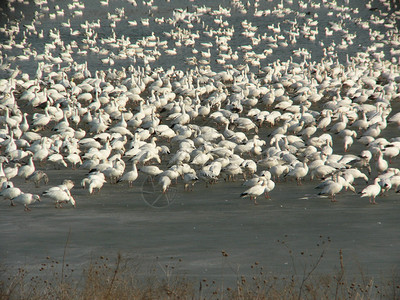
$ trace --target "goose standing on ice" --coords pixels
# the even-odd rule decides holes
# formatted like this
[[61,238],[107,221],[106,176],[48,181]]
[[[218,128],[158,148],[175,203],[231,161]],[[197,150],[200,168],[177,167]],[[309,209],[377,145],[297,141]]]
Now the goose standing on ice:
[[343,186],[339,181],[338,178],[339,177],[338,173],[336,174],[334,174],[332,179],[324,181],[322,184],[322,190],[317,194],[320,195],[327,195],[331,197],[331,202],[336,202],[335,195],[339,193],[342,190]]
[[264,192],[267,199],[271,199],[271,197],[269,193],[270,192],[275,188],[275,182],[269,178],[268,178],[264,180],[266,180],[265,192],[264,190]]
[[192,192],[193,190],[194,184],[199,180],[198,176],[197,176],[195,171],[191,172],[189,172],[184,174],[183,180],[184,184],[184,189],[185,191],[189,191],[189,188]]
[[17,176],[19,168],[22,165],[19,163],[15,163],[13,167],[9,166],[4,169],[4,174],[7,179],[8,181],[16,176]]
[[14,186],[13,182],[9,181],[6,181],[2,183],[0,195],[4,197],[5,200],[10,200],[12,206],[12,200],[21,194],[22,192],[20,189]]
[[326,131],[327,126],[329,126],[331,122],[331,116],[332,112],[330,110],[326,110],[323,115],[325,116],[318,122],[317,128],[322,129],[325,131]]
[[142,166],[137,170],[147,175],[152,179],[156,176],[162,173],[164,171],[160,170],[157,166],[153,166],[152,165],[148,166]]
[[383,158],[383,154],[381,150],[378,150],[378,157],[376,163],[376,168],[379,174],[380,174],[384,172],[388,169],[388,162]]
[[369,197],[369,202],[373,204],[377,204],[375,200],[381,191],[381,186],[379,183],[381,179],[378,177],[374,179],[374,184],[370,185],[365,188],[360,192],[362,198],[363,197]]
[[56,208],[60,208],[62,207],[62,203],[71,203],[75,209],[76,205],[76,201],[72,196],[67,186],[57,186],[49,189],[43,192],[42,195],[44,197],[48,197],[54,200],[55,202],[55,206]]
[[301,181],[307,174],[309,169],[307,165],[308,160],[306,157],[303,162],[304,163],[297,163],[292,170],[289,171],[285,176],[285,177],[287,176],[294,177],[296,180],[298,185],[302,185]]
[[170,178],[171,177],[169,177],[165,175],[162,176],[161,175],[158,181],[158,184],[161,185],[162,189],[162,193],[164,193],[164,195],[167,191],[172,182]]
[[265,188],[267,184],[266,180],[262,180],[261,183],[257,184],[254,186],[248,189],[242,193],[241,194],[240,196],[243,198],[248,197],[250,197],[250,200],[254,200],[254,204],[256,205],[258,204],[256,200],[256,198],[264,193],[265,193]]
[[89,175],[89,177],[85,178],[81,181],[81,184],[83,188],[88,188],[89,194],[92,194],[97,191],[98,193],[103,186],[106,181],[103,173],[99,172],[98,173]]
[[26,180],[33,181],[35,185],[35,187],[39,187],[41,182],[43,181],[46,185],[49,181],[48,175],[43,171],[41,170],[36,170],[36,171],[32,173],[29,177],[26,178]]
[[18,171],[17,177],[18,176],[23,178],[26,180],[29,176],[33,174],[35,170],[35,166],[33,162],[33,158],[34,157],[30,156],[28,164],[20,167]]
[[138,171],[136,166],[136,162],[135,160],[132,164],[132,170],[128,172],[125,173],[117,182],[127,181],[129,185],[129,187],[131,187],[133,186],[133,182],[138,178]]
[[16,204],[14,203],[23,204],[24,206],[24,210],[26,211],[30,211],[31,209],[27,206],[37,201],[41,202],[40,201],[40,196],[29,193],[21,193],[21,194],[11,200],[13,206]]

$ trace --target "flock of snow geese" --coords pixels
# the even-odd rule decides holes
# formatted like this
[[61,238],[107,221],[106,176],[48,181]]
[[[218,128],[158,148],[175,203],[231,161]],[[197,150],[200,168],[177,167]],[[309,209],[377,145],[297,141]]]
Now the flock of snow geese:
[[[140,175],[158,183],[160,192],[167,193],[171,185],[183,184],[186,194],[202,183],[209,188],[224,181],[240,180],[243,187],[242,197],[249,197],[255,204],[262,195],[268,197],[275,186],[294,179],[300,186],[305,179],[314,180],[319,194],[336,201],[338,193],[357,192],[374,204],[378,195],[400,192],[400,170],[396,167],[400,150],[400,65],[399,11],[392,2],[380,3],[382,9],[374,10],[374,0],[365,3],[370,19],[352,18],[359,12],[335,1],[299,2],[299,13],[292,9],[293,1],[278,1],[274,10],[261,10],[259,1],[245,2],[234,0],[228,8],[199,6],[174,10],[169,18],[157,17],[157,4],[151,1],[140,4],[149,7],[149,17],[130,21],[123,7],[107,14],[107,21],[112,33],[108,38],[97,33],[106,21],[82,22],[77,30],[70,25],[82,19],[85,9],[85,2],[74,0],[63,9],[57,6],[52,13],[46,0],[35,0],[37,10],[32,21],[23,26],[11,21],[0,28],[4,41],[1,45],[1,71],[8,76],[0,80],[0,164],[1,196],[13,205],[22,204],[29,211],[29,205],[46,197],[54,200],[56,208],[68,203],[75,207],[74,180],[66,179],[57,187],[49,178],[46,170],[57,169],[61,173],[67,168],[85,171],[86,177],[79,183],[91,194],[100,192],[104,184],[134,188]],[[160,37],[153,33],[134,41],[127,35],[117,36],[118,23],[125,21],[133,28],[145,27],[152,23],[173,28]],[[292,57],[286,61],[276,59],[268,64],[266,59],[272,52],[293,47],[301,40],[323,48],[323,56],[320,61],[313,61],[309,50],[303,48],[292,50]],[[356,37],[346,27],[346,23],[368,33],[371,45],[340,60],[336,54],[349,48]],[[267,18],[272,15],[282,19],[282,24],[264,25],[264,31],[245,20],[235,27],[228,23],[233,12],[245,17],[251,10],[253,18]],[[182,49],[189,49],[194,56],[176,59],[186,62],[187,70],[181,70],[173,65],[156,66],[157,61],[165,56],[173,57]],[[322,5],[339,20],[325,28],[325,32],[318,32],[318,15],[307,13],[307,9],[317,12]],[[23,191],[13,183],[22,178],[37,185],[52,185],[39,195]],[[70,17],[58,27],[45,32],[40,27],[43,16],[53,19]],[[86,55],[96,55],[108,69],[93,70],[87,62],[78,63]],[[341,36],[341,43],[324,45],[321,36]],[[250,43],[237,46],[230,43],[237,34]],[[33,63],[36,70],[32,76],[22,70],[24,65]],[[46,41],[43,48],[31,46],[32,37]],[[111,68],[119,59],[131,62],[120,69]],[[212,17],[213,23],[205,24],[203,19]],[[13,11],[13,1],[9,1],[7,10]],[[137,7],[136,1],[128,0],[129,6]],[[108,7],[109,1],[100,1],[101,6]],[[253,50],[265,48],[259,55]],[[75,36],[80,38],[81,44],[76,43]],[[215,71],[212,66],[219,66],[221,70]]]

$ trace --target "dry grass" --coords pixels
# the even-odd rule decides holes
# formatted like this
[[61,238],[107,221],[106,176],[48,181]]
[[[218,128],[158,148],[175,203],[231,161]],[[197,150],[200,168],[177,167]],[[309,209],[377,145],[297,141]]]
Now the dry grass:
[[[21,268],[5,277],[7,270],[0,270],[2,274],[0,285],[0,300],[11,299],[27,299],[31,300],[58,299],[91,299],[95,300],[122,299],[400,299],[400,277],[395,273],[387,280],[378,284],[371,278],[366,276],[360,272],[359,280],[347,277],[341,250],[338,255],[340,268],[329,274],[320,275],[316,273],[329,243],[328,239],[322,241],[319,255],[312,259],[307,258],[307,263],[303,265],[301,272],[297,271],[293,252],[285,242],[280,241],[288,250],[293,266],[293,275],[288,277],[267,275],[263,266],[256,262],[251,266],[251,275],[244,276],[236,273],[237,279],[235,284],[227,285],[222,278],[220,282],[210,281],[206,279],[190,280],[183,275],[178,275],[180,259],[171,258],[171,263],[162,265],[157,259],[144,276],[139,270],[139,263],[125,258],[118,254],[114,260],[102,256],[90,262],[86,268],[78,274],[66,262],[65,254],[60,262],[49,257],[41,265],[38,275],[30,275],[28,271]],[[222,264],[229,264],[229,253],[222,251]]]

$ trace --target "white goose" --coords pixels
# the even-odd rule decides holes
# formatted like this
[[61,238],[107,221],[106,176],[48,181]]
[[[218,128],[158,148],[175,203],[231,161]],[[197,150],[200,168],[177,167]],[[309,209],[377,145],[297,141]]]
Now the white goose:
[[302,185],[301,181],[307,174],[309,169],[308,168],[307,164],[308,160],[306,157],[303,162],[304,163],[299,163],[295,165],[295,167],[286,174],[285,177],[287,176],[294,177],[296,180],[298,185]]
[[125,162],[121,159],[116,159],[111,167],[109,167],[102,171],[102,172],[105,176],[105,177],[110,179],[110,183],[116,183],[117,181],[122,175],[125,169]]
[[382,173],[388,169],[388,162],[383,158],[383,154],[381,150],[378,150],[378,157],[376,163],[376,168],[378,172],[378,173]]
[[47,137],[43,137],[40,143],[40,149],[39,149],[33,153],[33,160],[38,162],[41,163],[47,158],[50,153],[49,151],[49,147],[51,143],[48,139]]
[[193,191],[194,184],[200,179],[197,176],[195,171],[193,171],[191,172],[185,173],[183,177],[184,186],[184,190],[187,191],[189,191],[190,186],[192,191]]
[[160,176],[159,181],[158,179],[158,184],[161,185],[162,189],[162,192],[165,194],[167,191],[172,182],[170,178],[171,177],[169,177],[165,175],[166,176]]
[[338,174],[335,174],[332,179],[324,181],[320,186],[322,185],[322,190],[317,194],[320,195],[327,195],[331,197],[331,201],[334,202],[336,202],[335,195],[340,192],[343,188],[343,186],[338,180]]
[[93,194],[96,190],[98,193],[103,186],[106,181],[103,176],[101,176],[98,174],[94,175],[90,175],[88,178],[84,178],[81,182],[81,186],[82,184],[83,188],[88,188],[89,194]]
[[72,196],[69,189],[65,186],[63,187],[57,186],[49,189],[43,192],[42,195],[44,197],[48,197],[54,200],[55,202],[55,206],[56,208],[60,207],[61,208],[62,207],[62,203],[71,203],[75,208],[76,206],[76,202],[74,198]]
[[279,163],[270,168],[270,172],[273,178],[279,182],[280,178],[283,174],[285,174],[289,171],[289,167],[286,165]]
[[48,107],[46,107],[44,112],[46,113],[44,115],[42,114],[35,113],[33,116],[32,123],[31,125],[37,130],[38,130],[48,125],[51,120],[51,118],[48,112]]
[[270,199],[271,198],[269,194],[269,192],[273,190],[275,187],[275,183],[274,181],[270,179],[266,179],[265,194],[267,196],[265,197]]
[[325,132],[328,125],[329,126],[331,122],[331,116],[332,112],[330,110],[326,110],[328,111],[325,111],[325,115],[319,122],[316,128],[323,129]]
[[163,171],[158,168],[157,166],[151,165],[149,166],[141,166],[138,170],[143,173],[153,178],[158,175],[162,173]]
[[368,186],[361,191],[361,197],[369,197],[369,202],[373,204],[377,204],[375,200],[381,191],[381,186],[379,183],[381,179],[378,177],[374,179],[374,184]]
[[384,156],[389,158],[389,163],[391,163],[393,158],[398,156],[400,153],[400,142],[393,142],[395,143],[386,144],[383,150],[383,154]]
[[132,170],[128,172],[127,172],[116,182],[120,182],[127,181],[129,185],[129,187],[131,187],[133,186],[133,182],[138,178],[138,171],[136,166],[136,162],[133,162],[132,166]]
[[8,181],[16,176],[17,176],[19,168],[22,165],[19,163],[15,163],[13,167],[9,166],[4,169],[5,178],[6,177]]
[[28,164],[20,167],[18,171],[18,172],[17,176],[21,177],[25,179],[26,179],[31,175],[32,175],[35,170],[35,166],[33,162],[33,158],[34,157],[30,156]]
[[22,193],[20,189],[14,186],[13,182],[7,181],[6,181],[2,183],[0,195],[4,197],[5,200],[11,200],[11,201]]
[[256,200],[257,197],[261,195],[265,192],[265,188],[267,184],[267,182],[266,180],[262,180],[261,183],[258,184],[248,189],[242,193],[241,194],[240,196],[243,198],[248,197],[250,197],[251,200],[254,200],[254,204],[258,204]]
[[30,211],[31,209],[27,206],[37,201],[40,201],[40,196],[29,193],[21,193],[21,194],[11,200],[13,207],[15,204],[16,203],[23,204],[24,206],[24,210],[26,211]]

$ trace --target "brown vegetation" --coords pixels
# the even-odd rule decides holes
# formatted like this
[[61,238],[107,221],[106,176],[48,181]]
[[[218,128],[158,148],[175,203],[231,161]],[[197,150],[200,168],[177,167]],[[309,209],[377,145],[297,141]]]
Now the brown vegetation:
[[[330,240],[322,238],[317,246],[321,249],[317,257],[306,258],[307,263],[302,265],[301,275],[296,269],[295,258],[292,251],[285,241],[278,241],[288,250],[293,266],[293,276],[270,276],[257,261],[251,266],[251,275],[246,275],[235,274],[237,278],[236,282],[231,284],[226,283],[222,274],[221,280],[193,279],[188,279],[185,275],[179,274],[179,264],[182,260],[171,257],[170,264],[161,264],[157,258],[145,276],[139,269],[139,263],[125,258],[118,254],[114,260],[101,256],[90,262],[86,268],[79,274],[66,263],[65,252],[61,262],[48,257],[39,270],[39,275],[31,275],[21,267],[14,274],[6,276],[7,272],[2,271],[3,275],[0,284],[0,300],[11,299],[27,299],[31,300],[40,299],[99,299],[103,300],[112,299],[399,299],[400,291],[400,283],[398,275],[390,275],[384,280],[376,281],[360,272],[359,279],[349,278],[346,274],[342,251],[339,252],[339,269],[329,274],[316,274],[317,269],[324,257],[325,252]],[[222,265],[228,265],[230,258],[228,252],[222,250]],[[305,257],[307,253],[299,252]]]

